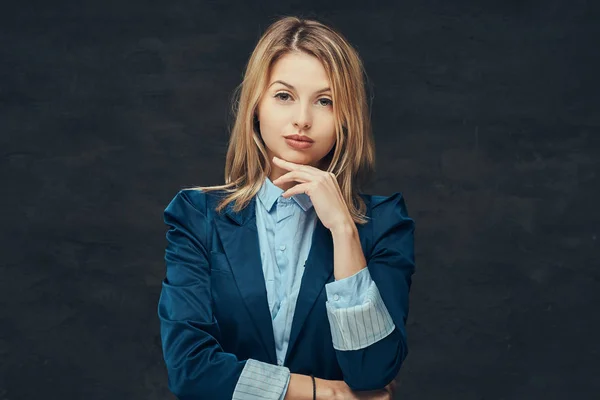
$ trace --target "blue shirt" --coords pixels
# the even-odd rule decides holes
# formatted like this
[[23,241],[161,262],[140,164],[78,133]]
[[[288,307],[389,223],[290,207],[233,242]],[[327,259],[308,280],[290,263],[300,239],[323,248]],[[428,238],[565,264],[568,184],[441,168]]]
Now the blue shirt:
[[288,345],[291,327],[291,319],[299,292],[304,267],[311,245],[311,241],[317,217],[309,196],[303,193],[287,198],[282,197],[283,190],[272,183],[267,177],[257,196],[256,213],[256,222],[261,253],[263,273],[266,285],[269,308],[272,319],[278,365],[283,365],[284,359]]
[[[277,366],[251,359],[245,365],[233,395],[233,399],[245,400],[256,399],[283,399],[289,384],[290,370],[283,364],[288,345],[292,320],[304,270],[304,264],[308,256],[317,216],[309,196],[303,193],[286,198],[280,195],[285,191],[278,187],[267,177],[257,195],[257,202],[255,210],[263,273],[266,285],[268,304],[271,315],[278,362]],[[387,336],[395,327],[372,279],[366,267],[349,277],[326,284],[328,314],[334,347],[341,350],[352,350],[365,347]],[[370,323],[357,330],[357,326],[366,325],[365,312]],[[361,318],[354,318],[354,313],[360,313]]]

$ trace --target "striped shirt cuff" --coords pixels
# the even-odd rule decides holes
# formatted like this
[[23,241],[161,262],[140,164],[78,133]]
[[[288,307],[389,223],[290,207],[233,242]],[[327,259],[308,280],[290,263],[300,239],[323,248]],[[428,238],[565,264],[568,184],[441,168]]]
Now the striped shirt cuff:
[[[327,297],[326,308],[331,330],[333,346],[335,350],[358,350],[366,347],[386,337],[395,329],[395,325],[381,297],[377,286],[368,272],[368,268],[365,268],[358,273],[352,276],[326,285]],[[360,304],[354,304],[353,299],[360,299]],[[349,288],[353,288],[354,293],[349,293]],[[338,302],[344,305],[343,307],[338,306]],[[337,284],[343,282],[343,286]],[[351,282],[350,286],[345,285]]]
[[280,400],[284,398],[289,382],[290,376],[290,372],[288,368],[284,366],[279,366],[248,358],[233,393],[232,400]]

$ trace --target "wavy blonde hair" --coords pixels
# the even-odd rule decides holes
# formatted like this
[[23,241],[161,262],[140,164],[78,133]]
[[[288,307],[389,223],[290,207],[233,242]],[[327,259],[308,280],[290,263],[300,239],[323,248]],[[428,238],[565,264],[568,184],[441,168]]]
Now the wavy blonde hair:
[[375,150],[365,86],[366,73],[358,53],[340,33],[318,21],[288,16],[279,19],[270,25],[259,40],[248,61],[242,82],[234,91],[232,110],[234,119],[226,156],[225,175],[225,184],[216,186],[196,186],[188,189],[205,191],[222,190],[226,193],[215,210],[219,212],[231,202],[235,202],[233,208],[237,212],[244,208],[258,192],[265,178],[270,175],[271,169],[264,142],[260,135],[256,113],[257,106],[266,89],[273,64],[284,55],[291,52],[303,52],[318,58],[326,71],[331,86],[336,135],[336,145],[321,161],[336,177],[347,206],[355,223],[363,224],[367,222],[365,203],[358,193],[375,171]]

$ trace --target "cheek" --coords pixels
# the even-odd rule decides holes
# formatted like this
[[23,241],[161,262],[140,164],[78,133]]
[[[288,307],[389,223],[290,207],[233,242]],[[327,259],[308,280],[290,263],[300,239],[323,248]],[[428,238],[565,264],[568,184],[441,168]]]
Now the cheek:
[[324,140],[323,147],[323,151],[321,151],[325,154],[323,156],[327,155],[335,146],[336,142],[336,138],[334,133],[332,136],[327,138],[327,140]]
[[274,117],[270,117],[265,120],[261,120],[261,127],[265,130],[267,134],[280,133],[281,129],[285,125],[285,121],[280,118]]
[[260,126],[261,132],[263,136],[279,135],[282,133],[287,121],[284,113],[278,112],[269,107],[264,107],[261,111]]
[[335,122],[331,116],[327,116],[327,118],[325,118],[321,121],[321,130],[322,134],[321,141],[329,148],[333,147],[336,141],[335,126]]

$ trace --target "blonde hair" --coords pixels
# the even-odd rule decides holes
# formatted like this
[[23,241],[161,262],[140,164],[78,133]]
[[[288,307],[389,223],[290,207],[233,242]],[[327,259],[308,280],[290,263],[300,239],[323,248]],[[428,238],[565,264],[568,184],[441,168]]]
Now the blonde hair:
[[206,191],[223,190],[226,194],[215,209],[218,213],[231,202],[235,202],[233,209],[237,212],[246,207],[259,190],[264,181],[270,174],[271,165],[257,124],[256,111],[259,102],[267,87],[270,72],[274,63],[285,54],[292,52],[303,52],[316,57],[321,61],[331,85],[336,134],[336,145],[322,161],[328,162],[327,172],[331,172],[335,175],[347,206],[355,223],[363,224],[367,222],[365,214],[366,206],[359,194],[362,187],[372,176],[375,166],[375,150],[364,78],[366,74],[362,62],[357,52],[340,33],[318,21],[288,16],[279,19],[270,25],[259,40],[248,61],[242,83],[235,89],[232,108],[234,119],[226,156],[225,173],[225,184],[216,186],[196,186],[188,189]]

